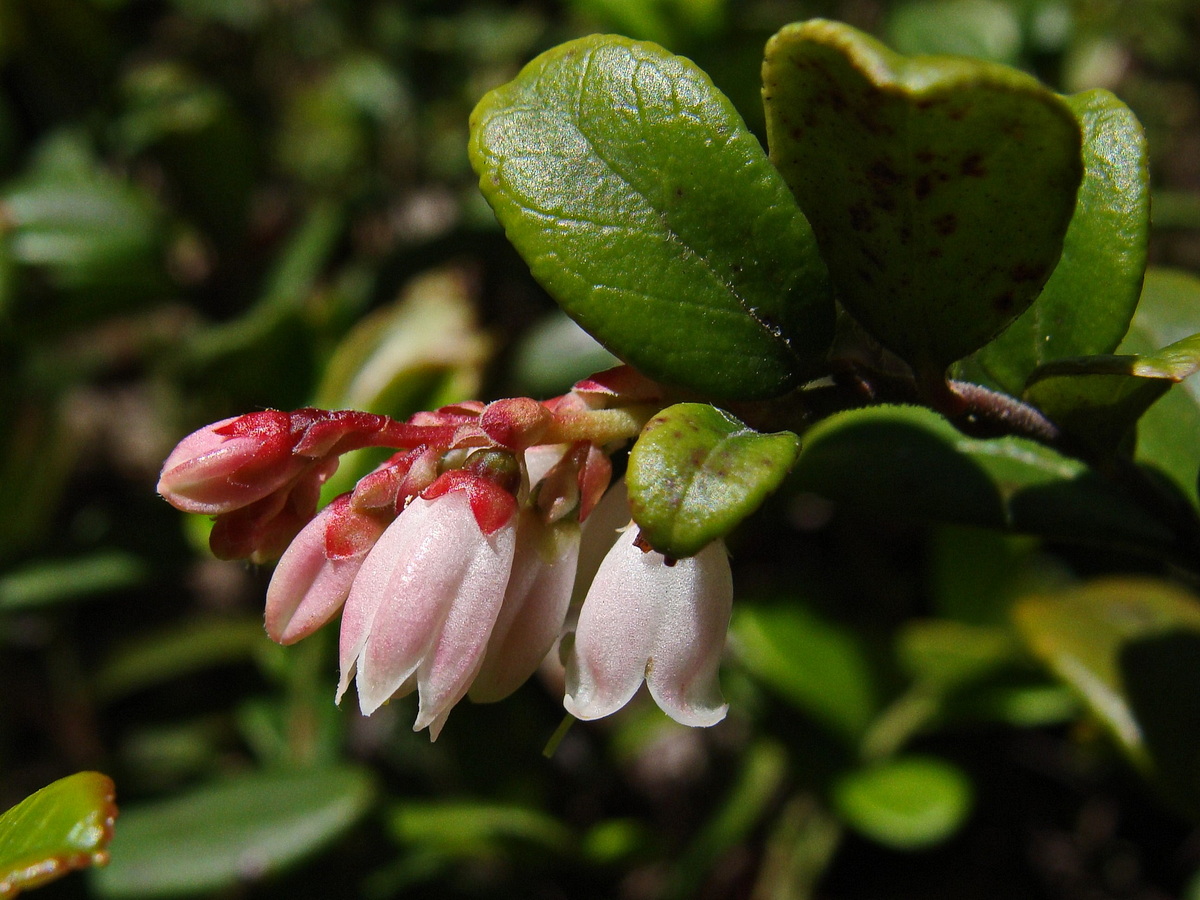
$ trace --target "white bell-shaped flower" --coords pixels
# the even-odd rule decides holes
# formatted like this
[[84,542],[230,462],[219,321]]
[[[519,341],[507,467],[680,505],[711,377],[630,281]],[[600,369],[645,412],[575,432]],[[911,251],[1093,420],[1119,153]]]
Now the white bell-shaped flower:
[[710,726],[722,720],[727,712],[718,681],[718,669],[726,638],[732,603],[732,576],[724,543],[716,540],[697,555],[669,563],[661,554],[637,547],[638,528],[630,526],[620,536],[601,564],[583,602],[567,662],[565,708],[575,717],[589,721],[618,711],[632,698],[644,680],[657,704],[673,719],[688,726]]

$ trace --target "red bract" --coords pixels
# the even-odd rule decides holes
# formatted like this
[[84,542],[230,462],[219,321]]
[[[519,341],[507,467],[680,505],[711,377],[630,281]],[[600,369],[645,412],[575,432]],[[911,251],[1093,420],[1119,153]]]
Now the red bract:
[[512,494],[492,482],[464,470],[452,470],[443,474],[420,495],[425,499],[434,500],[452,491],[461,491],[465,493],[469,501],[471,511],[481,531],[486,535],[490,535],[511,520],[516,508],[516,500]]

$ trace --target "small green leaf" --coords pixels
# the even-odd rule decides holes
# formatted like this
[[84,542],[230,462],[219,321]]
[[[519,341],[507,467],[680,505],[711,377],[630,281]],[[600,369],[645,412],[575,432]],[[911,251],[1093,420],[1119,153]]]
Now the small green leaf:
[[97,772],[82,772],[61,779],[36,792],[0,816],[0,898],[12,898],[22,891],[51,881],[74,870],[108,863],[107,847],[113,835],[113,825],[117,815],[114,786],[110,778]]
[[841,817],[854,829],[879,842],[898,849],[918,849],[941,842],[958,830],[969,813],[972,802],[971,785],[960,769],[944,761],[927,757],[907,756],[893,759],[878,765],[849,773],[838,782],[834,790],[834,805]]
[[[1197,477],[1200,470],[1200,441],[1195,439],[1200,432],[1200,379],[1193,378],[1183,383],[1180,389],[1170,391],[1147,411],[1138,422],[1136,458],[1140,462],[1151,465],[1162,472],[1195,502],[1200,501],[1197,494]],[[1165,269],[1150,268],[1147,272],[1141,299],[1129,332],[1119,349],[1121,353],[1152,354],[1154,350],[1200,331],[1200,279],[1190,273]]]
[[538,57],[512,82],[486,95],[473,113],[470,151],[482,190],[513,243],[542,284],[571,316],[613,353],[654,378],[723,399],[777,396],[816,371],[832,337],[833,309],[825,270],[809,227],[781,178],[730,103],[695,65],[654,45],[611,36],[593,36],[565,44]]
[[876,514],[1002,529],[1068,541],[1132,548],[1154,555],[1175,553],[1176,535],[1116,486],[1097,477],[1084,463],[1059,455],[1031,441],[1015,438],[984,440],[965,437],[940,416],[922,408],[878,407],[833,415],[808,431],[791,479],[795,486]]
[[270,645],[265,638],[260,619],[227,619],[182,621],[170,629],[141,636],[115,651],[96,674],[92,686],[98,698],[108,700],[202,669],[251,659],[255,653]]
[[647,541],[661,554],[678,558],[694,555],[712,541],[727,534],[756,509],[779,484],[796,458],[800,440],[790,432],[767,434],[756,432],[725,412],[706,404],[686,403],[670,407],[649,421],[632,449],[626,477],[632,514]]
[[888,24],[888,40],[900,52],[906,54],[948,54],[973,57],[1008,64],[1016,63],[1021,46],[1021,25],[1014,8],[997,0],[911,0],[897,6]]
[[853,741],[862,735],[878,708],[875,685],[866,651],[854,633],[822,619],[793,600],[768,606],[739,604],[733,620],[731,635],[741,664],[757,678],[790,702],[839,735]]
[[1110,92],[1094,90],[1065,98],[1082,126],[1084,174],[1058,265],[1033,305],[999,336],[971,358],[998,387],[1017,397],[1036,366],[1059,358],[1112,353],[1125,335],[1138,302],[1146,263],[1150,217],[1148,157],[1144,131],[1131,110]]
[[576,845],[572,833],[563,823],[546,813],[521,806],[464,801],[460,802],[407,802],[395,809],[390,816],[390,832],[399,843],[455,858],[504,858],[506,845],[523,844],[560,855],[568,852]]
[[1029,76],[996,64],[956,57],[902,57],[847,25],[818,20],[786,26],[768,43],[763,75],[770,152],[811,222],[840,301],[865,328],[914,367],[924,382],[940,380],[947,365],[987,343],[1033,302],[1058,261],[1082,174],[1080,128],[1067,104]]
[[[116,179],[101,168],[84,141],[66,132],[50,135],[39,148],[28,174],[2,194],[12,256],[20,263],[42,269],[56,288],[71,294],[78,292],[78,301],[71,306],[71,315],[53,316],[54,326],[74,328],[114,308],[127,308],[160,293],[166,283],[161,212],[151,197],[133,184]],[[58,310],[52,307],[37,310],[43,320]]]
[[0,612],[41,607],[131,588],[146,581],[148,567],[144,560],[127,552],[111,550],[64,560],[41,560],[23,565],[0,577]]
[[1171,386],[1200,370],[1200,333],[1179,341],[1149,356],[1102,356],[1060,360],[1041,366],[1031,376],[1024,396],[1058,425],[1091,450],[1102,455],[1117,452],[1140,418]]
[[898,636],[897,649],[901,664],[914,681],[943,692],[953,690],[991,675],[1010,665],[1018,656],[1018,644],[1008,629],[994,626],[981,626],[946,620],[910,621]]
[[1082,696],[1095,716],[1103,722],[1133,761],[1161,781],[1169,797],[1195,815],[1200,815],[1200,652],[1200,603],[1195,596],[1169,583],[1150,579],[1116,578],[1089,583],[1050,595],[1034,595],[1022,601],[1014,610],[1016,622],[1033,653]]
[[189,794],[126,809],[112,850],[113,862],[92,879],[97,893],[104,898],[194,895],[233,888],[240,883],[278,872],[342,834],[366,811],[375,793],[368,775],[352,768],[244,775],[223,783],[208,785]]

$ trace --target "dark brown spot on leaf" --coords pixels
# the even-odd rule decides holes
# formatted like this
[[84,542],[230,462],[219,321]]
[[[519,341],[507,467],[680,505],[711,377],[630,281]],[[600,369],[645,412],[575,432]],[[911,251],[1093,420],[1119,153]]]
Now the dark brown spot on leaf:
[[896,186],[901,180],[901,175],[885,160],[880,159],[874,161],[869,167],[867,171],[868,178],[876,189],[882,189]]
[[1046,268],[1044,264],[1038,263],[1022,263],[1014,266],[1010,271],[1011,277],[1018,282],[1035,282],[1040,280],[1045,273]]
[[875,227],[874,219],[867,204],[861,202],[851,206],[848,211],[849,213],[851,226],[855,231],[862,232],[866,232],[873,231]]
[[974,153],[963,159],[961,166],[961,172],[964,176],[971,177],[983,177],[987,175],[987,170],[983,165],[983,158],[982,154]]
[[939,235],[948,236],[956,231],[958,226],[957,215],[952,213],[946,213],[932,220],[932,224],[935,230]]

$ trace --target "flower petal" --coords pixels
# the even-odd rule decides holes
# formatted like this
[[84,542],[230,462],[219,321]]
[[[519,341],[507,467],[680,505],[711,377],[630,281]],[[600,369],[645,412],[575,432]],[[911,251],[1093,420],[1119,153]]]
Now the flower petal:
[[644,553],[633,544],[639,531],[633,526],[621,534],[601,564],[581,608],[573,644],[567,661],[565,707],[575,717],[587,720],[609,715],[623,707],[634,695],[642,683],[666,607],[660,600],[659,592],[668,588],[663,575],[670,572],[658,554]]
[[425,537],[433,502],[415,499],[383,533],[369,553],[355,579],[343,611],[339,645],[341,676],[335,700],[340,701],[359,668],[360,657],[372,632],[377,613],[389,596],[389,586],[398,570],[402,570]]
[[416,499],[396,522],[418,510],[419,538],[403,557],[393,558],[394,574],[388,583],[356,666],[360,708],[368,715],[388,699],[413,672],[417,671],[422,710],[417,720],[436,718],[446,703],[451,704],[463,695],[484,651],[501,602],[512,561],[516,533],[510,524],[486,535],[479,529],[466,491],[452,491],[432,500]]
[[482,663],[493,628],[501,608],[515,555],[516,529],[511,522],[488,536],[480,534],[480,539],[461,551],[465,570],[443,626],[431,651],[418,669],[419,709],[413,730],[421,730],[446,714],[466,694]]
[[[714,725],[725,717],[728,707],[723,700],[718,679],[718,670],[726,639],[730,619],[733,588],[731,571],[724,542],[719,540],[708,545],[696,556],[679,560],[671,567],[662,566],[670,578],[664,578],[658,589],[665,610],[647,671],[647,686],[656,702],[672,719],[685,725],[703,727]],[[658,553],[646,553],[661,559]]]
[[579,545],[579,526],[567,520],[546,526],[536,511],[527,508],[520,516],[517,526],[517,545],[510,578],[500,611],[491,634],[483,663],[470,688],[470,700],[477,702],[495,702],[511,694],[533,674],[562,631],[574,581]]
[[[335,616],[345,603],[355,578],[362,566],[370,548],[384,530],[383,521],[374,516],[356,515],[348,510],[350,494],[344,494],[319,513],[295,538],[278,563],[267,591],[265,621],[268,634],[277,642],[286,645],[294,643],[318,630]],[[329,530],[331,523],[339,526],[340,543],[352,547],[353,552],[331,557],[329,550]]]

